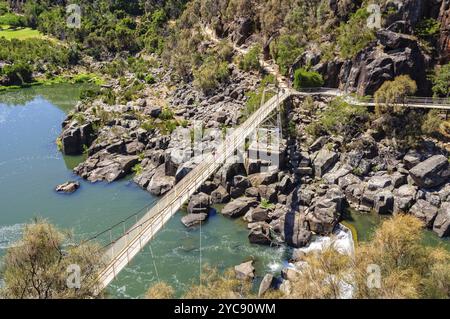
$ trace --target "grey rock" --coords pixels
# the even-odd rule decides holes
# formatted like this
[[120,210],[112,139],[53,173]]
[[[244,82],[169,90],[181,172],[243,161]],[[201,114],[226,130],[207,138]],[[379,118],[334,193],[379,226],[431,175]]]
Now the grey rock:
[[337,162],[338,158],[338,154],[334,152],[324,148],[318,152],[313,162],[314,168],[314,173],[316,177],[322,177],[327,171],[329,169]]
[[72,193],[74,192],[80,187],[80,183],[79,182],[69,181],[67,182],[66,182],[57,186],[55,190],[57,191],[55,192]]
[[147,190],[152,194],[158,196],[160,196],[164,194],[170,190],[175,184],[175,177],[165,175],[165,167],[164,165],[160,165],[155,171],[155,172],[152,178],[147,187]]
[[211,193],[211,203],[214,204],[222,204],[226,203],[230,200],[230,196],[226,190],[222,185],[219,185],[217,189],[212,192]]
[[242,280],[253,280],[254,276],[255,269],[253,266],[253,261],[248,261],[234,267],[235,274],[237,279]]
[[433,225],[433,231],[438,234],[439,237],[445,237],[450,236],[450,202],[445,202],[443,203],[442,203]]
[[393,212],[394,199],[393,195],[391,191],[385,190],[386,191],[379,192],[375,195],[374,202],[374,210],[379,214],[388,214]]
[[414,167],[410,170],[410,174],[415,183],[421,187],[428,188],[439,186],[448,181],[450,177],[449,162],[445,156],[441,155],[435,155],[420,163]]
[[210,196],[204,193],[197,193],[199,194],[192,195],[189,201],[189,203],[187,209],[188,213],[191,214],[202,213],[206,213],[209,211],[210,207]]
[[410,209],[410,213],[411,213],[425,223],[425,227],[430,228],[432,227],[435,220],[436,216],[438,213],[438,208],[432,205],[426,201],[422,199],[419,199]]
[[400,188],[395,190],[394,193],[394,213],[405,212],[407,212],[414,203],[416,197],[417,189],[417,188],[411,185],[405,184],[400,187]]
[[248,236],[249,242],[253,244],[264,245],[271,245],[272,241],[270,231],[270,226],[266,223],[256,223],[254,227],[252,227],[250,231]]
[[261,185],[268,185],[277,182],[278,176],[277,172],[276,171],[274,172],[266,172],[255,174],[248,176],[249,180],[251,183],[253,187],[257,187]]
[[244,215],[248,212],[250,208],[255,207],[259,204],[258,203],[255,198],[242,197],[237,199],[236,199],[229,203],[222,209],[221,213],[226,216],[236,218],[236,217],[240,217]]
[[258,291],[258,297],[262,297],[272,286],[274,280],[274,276],[272,274],[268,273],[263,278],[260,284]]
[[181,221],[186,227],[190,227],[198,225],[206,220],[208,215],[205,213],[198,213],[194,214],[189,214],[182,217]]

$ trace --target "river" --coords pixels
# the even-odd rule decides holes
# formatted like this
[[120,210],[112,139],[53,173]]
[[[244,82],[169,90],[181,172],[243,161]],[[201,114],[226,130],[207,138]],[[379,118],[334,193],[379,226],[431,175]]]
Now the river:
[[[101,183],[92,184],[81,179],[72,173],[72,169],[83,158],[63,156],[57,149],[55,141],[61,130],[61,123],[70,109],[76,104],[81,87],[77,85],[55,85],[27,88],[1,94],[0,99],[0,255],[5,254],[5,249],[20,237],[22,226],[36,217],[42,217],[62,228],[72,230],[77,238],[86,238],[105,229],[154,201],[154,197],[134,184],[129,178],[111,184]],[[193,282],[197,284],[200,270],[200,263],[215,266],[222,270],[252,258],[256,261],[255,266],[260,276],[268,271],[279,272],[288,252],[282,248],[271,248],[248,244],[246,225],[238,220],[231,220],[215,213],[202,228],[186,229],[179,221],[183,213],[179,212],[164,228],[149,245],[142,251],[108,288],[109,295],[113,298],[141,298],[152,283],[163,280],[173,285],[179,296]],[[54,191],[55,186],[69,180],[81,181],[81,188],[72,195],[58,194]],[[200,251],[200,230],[202,247]]]
[[[91,184],[73,174],[72,169],[84,158],[63,156],[57,149],[55,141],[61,130],[61,124],[67,113],[77,102],[81,85],[59,85],[34,87],[0,94],[0,257],[20,236],[23,225],[38,217],[44,218],[64,229],[71,229],[77,238],[87,238],[105,229],[142,208],[154,202],[155,198],[135,185],[129,178],[111,184],[101,183]],[[231,220],[215,213],[202,228],[186,229],[180,222],[183,211],[173,217],[156,237],[111,284],[108,290],[110,298],[138,298],[144,295],[148,287],[160,279],[174,286],[179,297],[193,283],[198,282],[201,265],[211,265],[223,270],[253,257],[258,276],[262,276],[267,272],[278,273],[289,257],[289,250],[282,247],[272,248],[249,244],[245,224],[239,220]],[[363,215],[353,211],[348,216],[347,224],[353,226],[360,241],[366,240],[381,220],[378,216],[370,214]],[[80,189],[72,195],[57,194],[54,190],[55,186],[69,180],[78,180],[81,184]],[[433,233],[426,231],[426,244],[443,245],[450,250],[450,242],[440,240]]]

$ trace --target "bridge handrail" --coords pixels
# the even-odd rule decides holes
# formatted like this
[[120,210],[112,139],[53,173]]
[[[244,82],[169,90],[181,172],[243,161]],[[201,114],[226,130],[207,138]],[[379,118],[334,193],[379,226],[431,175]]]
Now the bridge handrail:
[[[143,225],[158,218],[162,219],[170,213],[172,206],[181,194],[178,190],[180,189],[182,193],[190,187],[194,186],[195,190],[198,186],[198,177],[206,178],[219,167],[221,163],[234,153],[236,146],[244,143],[247,137],[250,132],[246,131],[264,118],[273,110],[272,107],[279,104],[291,94],[287,92],[280,95],[278,94],[271,98],[259,109],[255,112],[230,136],[220,145],[218,150],[215,155],[208,154],[203,162],[195,168],[167,194],[154,206],[147,212],[150,216],[142,222],[142,219],[137,223],[122,236],[110,244],[112,246],[116,244],[124,238],[127,239],[124,247],[115,254],[111,254],[110,264],[122,256],[125,249],[127,249],[126,245],[130,243],[129,235],[141,226],[141,231],[136,234],[131,241],[132,242],[148,229],[143,230]],[[105,256],[110,257],[107,252]],[[230,145],[232,141],[234,145]],[[109,267],[104,270],[107,271]]]

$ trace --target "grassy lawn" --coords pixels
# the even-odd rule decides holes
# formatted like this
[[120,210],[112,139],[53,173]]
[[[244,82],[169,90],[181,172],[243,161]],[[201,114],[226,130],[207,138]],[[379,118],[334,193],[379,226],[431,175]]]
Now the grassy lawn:
[[19,28],[13,29],[8,26],[0,26],[0,37],[4,37],[8,40],[15,39],[24,40],[22,39],[33,38],[43,38],[44,36],[37,30],[36,30],[29,28]]

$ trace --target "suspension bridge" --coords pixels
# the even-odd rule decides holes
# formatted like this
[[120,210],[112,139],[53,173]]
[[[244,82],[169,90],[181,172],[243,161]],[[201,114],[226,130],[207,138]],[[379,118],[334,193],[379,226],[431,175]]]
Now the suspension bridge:
[[[105,266],[98,276],[99,289],[105,288],[155,236],[158,232],[211,175],[215,172],[244,145],[247,138],[265,121],[267,117],[289,98],[296,96],[320,95],[334,97],[340,97],[349,103],[359,105],[373,106],[381,102],[371,98],[360,99],[335,88],[315,88],[296,91],[290,88],[285,78],[280,75],[275,66],[261,59],[261,66],[268,72],[276,76],[278,83],[278,92],[257,110],[216,148],[214,153],[205,154],[202,162],[189,173],[152,207],[147,210],[132,215],[125,220],[100,233],[101,234],[109,234],[109,242],[104,248],[104,258]],[[401,105],[405,107],[443,110],[447,112],[450,108],[450,99],[439,99],[410,97],[402,100]],[[115,228],[121,228],[120,235],[114,239],[111,232]],[[132,218],[136,219],[130,227],[125,226]],[[239,49],[238,52],[245,53],[245,49]]]

